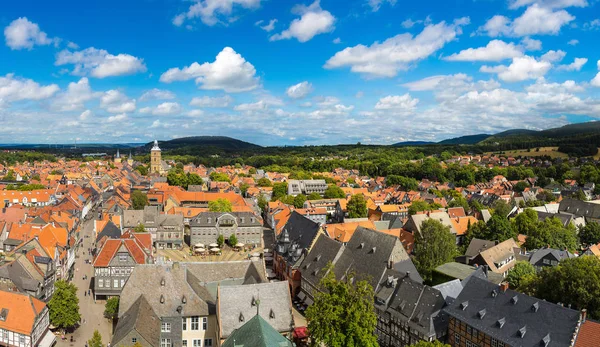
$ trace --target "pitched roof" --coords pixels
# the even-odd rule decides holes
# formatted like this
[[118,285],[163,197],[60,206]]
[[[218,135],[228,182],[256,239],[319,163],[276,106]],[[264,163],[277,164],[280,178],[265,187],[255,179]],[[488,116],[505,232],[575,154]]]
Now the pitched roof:
[[499,286],[477,277],[472,277],[464,286],[462,291],[454,303],[445,308],[446,312],[478,330],[511,346],[543,346],[542,341],[548,335],[551,341],[550,346],[571,346],[571,342],[574,338],[579,321],[579,312],[511,290],[501,291]]
[[219,301],[218,310],[218,315],[221,338],[226,338],[230,336],[233,331],[241,327],[247,319],[257,314],[256,312],[276,330],[281,333],[290,332],[293,328],[293,320],[291,308],[291,300],[288,282],[271,282],[257,284],[235,285],[220,286],[218,294]]
[[159,344],[160,336],[160,319],[156,314],[148,302],[143,295],[140,295],[136,301],[131,306],[120,318],[114,332],[112,340],[112,345],[117,346],[121,342],[125,345],[129,345],[131,341],[122,341],[133,329],[148,343],[153,347],[157,346]]
[[574,347],[597,347],[600,341],[600,323],[593,321],[588,319],[581,324],[579,332]]
[[0,291],[0,314],[5,314],[6,316],[4,320],[0,320],[0,329],[3,329],[27,335],[32,335],[34,324],[38,315],[39,315],[46,306],[45,303],[29,295],[13,292]]
[[222,347],[234,347],[242,345],[250,347],[294,347],[293,343],[281,335],[277,330],[270,326],[268,322],[259,315],[255,315],[242,326],[233,332],[229,338],[222,344]]

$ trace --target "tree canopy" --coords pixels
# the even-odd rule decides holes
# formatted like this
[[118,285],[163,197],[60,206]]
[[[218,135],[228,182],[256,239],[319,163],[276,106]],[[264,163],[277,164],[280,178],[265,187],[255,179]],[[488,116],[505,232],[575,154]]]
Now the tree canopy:
[[138,190],[133,190],[131,194],[131,198],[132,208],[136,210],[140,210],[144,209],[144,207],[148,205],[148,199],[147,195],[142,192]]
[[586,308],[590,316],[595,319],[600,319],[600,260],[594,256],[581,256],[574,258],[564,259],[557,266],[551,267],[547,267],[540,272],[538,280],[536,284],[536,297],[556,303],[560,302],[566,305],[572,305],[572,308],[580,310]]
[[209,211],[214,212],[232,212],[232,204],[229,200],[221,198],[217,199],[209,202],[208,205]]
[[347,210],[349,218],[363,218],[367,217],[367,204],[363,194],[356,194],[351,197],[347,204]]
[[414,261],[420,275],[425,279],[431,279],[432,272],[436,267],[445,263],[453,261],[457,252],[456,245],[456,238],[451,232],[449,227],[443,225],[440,221],[433,219],[426,219],[421,226],[420,232],[415,232],[414,251]]
[[270,187],[272,186],[272,182],[267,178],[265,177],[261,177],[257,182],[257,186],[262,187]]
[[518,291],[525,291],[523,285],[534,279],[536,275],[536,271],[533,265],[526,261],[518,261],[512,269],[508,273],[505,280],[509,283],[510,287]]
[[362,280],[354,282],[355,274],[349,273],[344,280],[336,280],[331,263],[323,271],[327,274],[320,280],[319,289],[315,296],[313,305],[309,306],[306,312],[309,330],[314,341],[325,346],[352,347],[358,346],[367,347],[378,347],[376,336],[374,334],[377,322],[377,317],[374,310],[374,291],[371,285],[366,281]]
[[231,180],[227,174],[214,171],[209,176],[211,181],[220,182],[231,182]]
[[328,186],[324,193],[324,197],[328,199],[342,199],[346,197],[346,196],[344,192],[341,188],[336,185],[332,185],[334,184]]
[[49,316],[51,324],[58,328],[65,329],[73,327],[80,321],[79,302],[77,295],[77,289],[74,284],[61,280],[54,282],[55,289],[52,297],[48,303],[49,312]]
[[579,227],[579,238],[581,243],[585,245],[591,245],[600,243],[600,224],[596,222],[591,221],[585,224],[587,225]]
[[282,197],[286,195],[287,195],[288,188],[288,184],[285,182],[278,182],[273,184],[272,199],[274,201],[278,200]]
[[167,177],[167,181],[170,185],[175,186],[179,186],[185,189],[187,189],[189,185],[202,185],[203,181],[201,177],[194,173],[186,173],[180,168],[175,168],[168,171]]
[[92,337],[89,341],[88,339],[88,346],[91,347],[104,347],[104,344],[102,343],[102,339],[101,335],[98,330],[94,330],[94,332]]
[[118,317],[119,303],[119,297],[110,297],[106,302],[105,306],[104,317],[109,319],[114,320]]
[[300,194],[296,196],[295,195],[293,203],[294,207],[299,208],[303,208],[303,206],[307,199],[306,195]]

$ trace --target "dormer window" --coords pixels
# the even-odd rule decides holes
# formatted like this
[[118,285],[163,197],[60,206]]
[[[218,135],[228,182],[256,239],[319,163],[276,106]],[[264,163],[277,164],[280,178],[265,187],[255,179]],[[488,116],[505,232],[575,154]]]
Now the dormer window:
[[523,326],[523,327],[519,329],[517,333],[520,338],[524,338],[524,337],[526,333],[526,326]]
[[360,243],[359,248],[360,249],[364,248],[365,245],[364,242],[362,243]]
[[550,335],[548,332],[547,336],[546,334],[542,340],[542,346],[547,347],[551,341]]
[[239,321],[242,322],[244,322],[245,319],[242,313],[240,313],[239,317]]
[[164,304],[165,300],[164,295],[161,295],[160,298],[160,303],[163,304]]
[[499,319],[496,323],[499,328],[502,328],[506,321],[507,320],[503,317],[504,318]]
[[163,279],[162,277],[160,284],[163,288],[164,287],[166,282],[165,281],[164,277]]
[[270,311],[269,317],[272,319],[275,319],[275,313],[272,308]]
[[376,251],[376,247],[373,247],[371,251],[371,252],[373,255]]
[[467,302],[469,301],[465,301],[460,304],[460,309],[464,311],[467,308],[469,303]]
[[486,314],[486,310],[485,308],[481,310],[478,313],[478,317],[481,319],[483,319]]
[[493,291],[492,289],[491,296],[495,298],[498,294],[498,292],[495,288]]
[[255,307],[257,304],[257,300],[253,297],[251,302],[251,306]]
[[516,295],[511,298],[511,303],[513,303],[513,305],[516,305],[518,301],[518,297]]
[[182,303],[185,304],[186,304],[187,300],[185,296],[186,295],[182,296]]
[[531,310],[534,312],[537,312],[539,309],[539,302],[534,302],[536,303],[532,304]]

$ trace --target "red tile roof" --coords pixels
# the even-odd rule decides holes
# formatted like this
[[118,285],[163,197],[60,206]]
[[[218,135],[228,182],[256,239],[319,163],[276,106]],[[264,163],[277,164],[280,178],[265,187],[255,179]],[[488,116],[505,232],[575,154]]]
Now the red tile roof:
[[588,320],[587,320],[581,325],[574,347],[596,347],[600,345],[600,323]]

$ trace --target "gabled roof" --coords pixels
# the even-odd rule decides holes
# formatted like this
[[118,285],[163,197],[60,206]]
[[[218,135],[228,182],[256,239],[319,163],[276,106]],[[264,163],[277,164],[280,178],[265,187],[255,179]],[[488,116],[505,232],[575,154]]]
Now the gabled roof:
[[580,316],[578,311],[567,308],[523,294],[510,289],[504,291],[498,286],[477,277],[472,277],[465,285],[457,299],[449,306],[445,308],[446,312],[476,329],[511,346],[543,346],[542,341],[548,335],[551,341],[549,346],[570,346],[576,334]]
[[3,329],[23,334],[28,336],[32,334],[36,319],[46,306],[46,304],[39,300],[29,295],[13,292],[0,291],[0,312],[3,312],[6,316],[5,320],[0,320],[0,329]]
[[259,315],[255,315],[242,326],[233,332],[229,338],[222,344],[222,347],[234,347],[242,345],[242,346],[255,347],[294,347],[293,343],[284,337]]
[[293,320],[291,308],[291,301],[289,287],[287,282],[272,282],[268,283],[239,285],[227,285],[219,287],[219,296],[218,316],[221,338],[227,338],[237,329],[244,325],[245,321],[258,313],[271,326],[280,333],[290,332],[293,328]]
[[156,314],[148,302],[143,295],[140,295],[136,301],[131,306],[120,318],[114,332],[114,335],[112,339],[112,345],[117,346],[121,342],[125,345],[129,345],[131,341],[122,341],[134,329],[150,346],[155,347],[159,345],[160,341],[160,319]]

